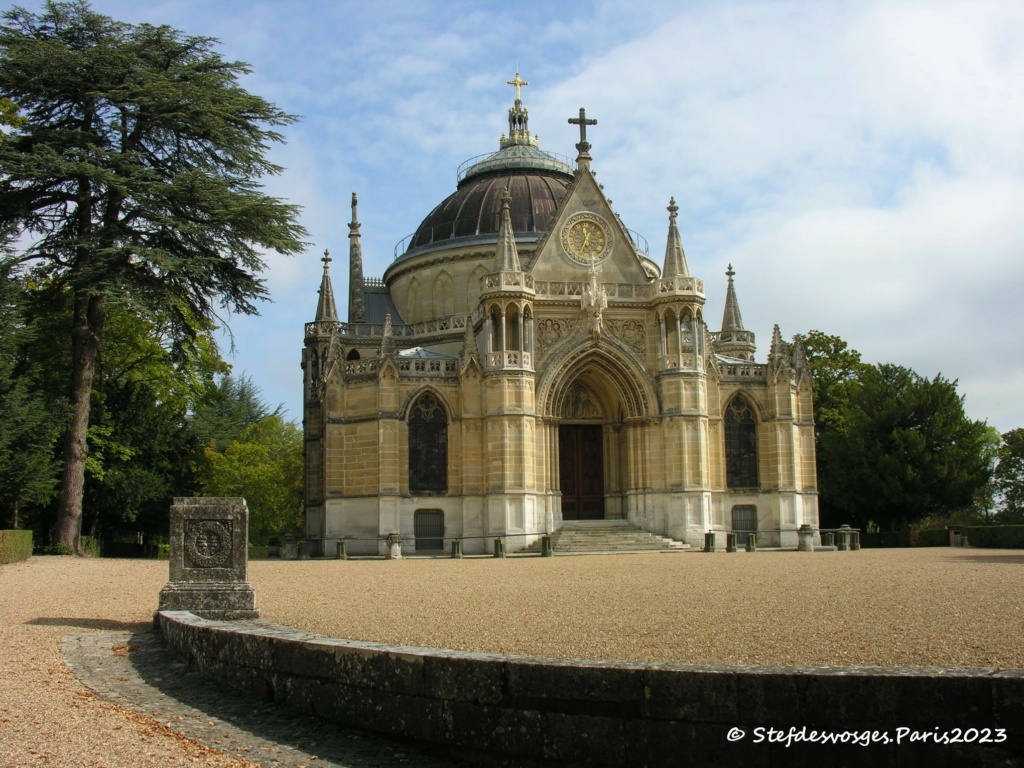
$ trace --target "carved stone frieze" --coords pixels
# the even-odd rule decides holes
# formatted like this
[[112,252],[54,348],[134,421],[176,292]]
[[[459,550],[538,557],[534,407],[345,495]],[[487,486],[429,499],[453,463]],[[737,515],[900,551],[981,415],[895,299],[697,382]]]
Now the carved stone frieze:
[[536,342],[539,349],[543,350],[547,349],[556,344],[571,333],[568,322],[564,320],[557,320],[552,318],[549,318],[538,321],[536,328]]
[[624,320],[608,320],[607,324],[613,335],[619,338],[638,354],[643,354],[646,349],[646,327],[642,320],[634,319],[626,319]]
[[587,419],[593,419],[600,420],[603,415],[595,397],[589,388],[576,382],[570,390],[563,402],[562,417],[566,419],[580,420]]

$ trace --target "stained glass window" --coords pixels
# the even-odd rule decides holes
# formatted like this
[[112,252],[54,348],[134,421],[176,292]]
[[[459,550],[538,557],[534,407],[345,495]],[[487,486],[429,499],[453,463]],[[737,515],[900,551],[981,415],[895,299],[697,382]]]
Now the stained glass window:
[[734,397],[726,408],[725,419],[725,445],[727,484],[730,489],[738,488],[751,489],[758,487],[757,437],[756,419],[747,401],[741,397]]
[[444,410],[434,395],[427,393],[420,397],[412,407],[409,419],[409,482],[410,492],[445,492],[447,488],[447,418]]

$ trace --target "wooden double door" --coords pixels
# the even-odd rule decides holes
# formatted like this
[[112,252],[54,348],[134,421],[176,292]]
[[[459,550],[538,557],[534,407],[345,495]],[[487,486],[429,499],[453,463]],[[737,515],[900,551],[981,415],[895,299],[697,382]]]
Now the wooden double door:
[[603,435],[601,425],[585,425],[570,424],[559,426],[559,460],[562,515],[564,520],[604,519],[604,490]]

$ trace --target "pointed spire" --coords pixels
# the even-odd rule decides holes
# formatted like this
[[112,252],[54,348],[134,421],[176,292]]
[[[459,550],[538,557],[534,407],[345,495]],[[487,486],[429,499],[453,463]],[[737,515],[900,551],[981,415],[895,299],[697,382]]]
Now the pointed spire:
[[677,225],[677,216],[678,208],[673,196],[668,207],[669,215],[669,227],[664,264],[663,277],[666,278],[678,276],[689,277],[688,267]]
[[324,266],[322,280],[319,295],[318,305],[315,319],[317,322],[324,321],[338,321],[338,317],[335,302],[329,271],[330,256],[329,252],[326,248],[322,259]]
[[715,350],[722,354],[746,360],[753,360],[756,349],[755,334],[744,329],[733,280],[735,273],[730,263],[726,274],[728,278],[728,285],[722,324]]
[[498,241],[495,256],[493,272],[520,272],[521,268],[511,221],[510,211],[511,197],[507,184],[500,198],[502,207]]
[[350,264],[349,291],[349,315],[348,319],[350,323],[360,323],[365,322],[365,306],[363,294],[364,283],[361,250],[360,226],[357,216],[357,193],[352,192],[351,204],[352,214],[352,219],[349,225],[350,252],[349,256]]
[[740,331],[744,330],[743,323],[735,290],[733,278],[735,273],[730,262],[726,273],[728,280],[727,293],[721,331]]

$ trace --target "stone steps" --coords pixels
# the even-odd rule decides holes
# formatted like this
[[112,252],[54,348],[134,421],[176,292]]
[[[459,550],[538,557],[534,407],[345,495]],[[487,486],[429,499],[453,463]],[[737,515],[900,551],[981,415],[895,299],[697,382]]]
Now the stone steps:
[[[561,529],[551,534],[553,550],[557,554],[576,554],[675,551],[683,551],[689,549],[689,545],[633,527],[625,520],[601,520],[597,521],[577,521],[565,523]],[[537,541],[521,551],[525,553],[541,553],[542,541]]]

